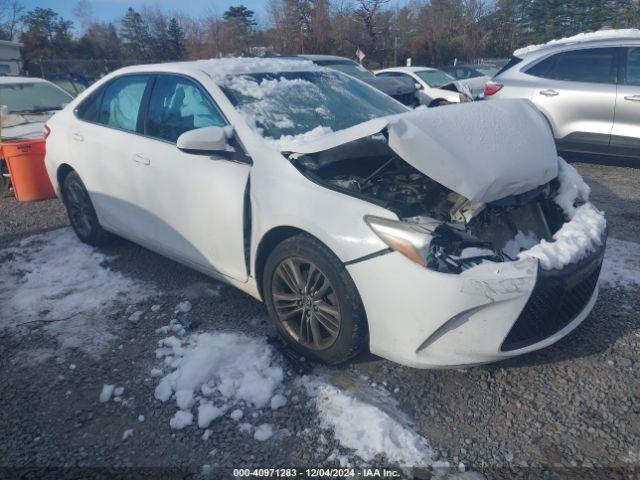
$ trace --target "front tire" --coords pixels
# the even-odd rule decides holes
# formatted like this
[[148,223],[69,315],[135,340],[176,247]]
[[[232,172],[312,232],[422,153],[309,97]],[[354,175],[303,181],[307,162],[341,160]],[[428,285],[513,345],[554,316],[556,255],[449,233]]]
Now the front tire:
[[71,171],[64,179],[62,185],[62,198],[72,227],[79,239],[83,242],[93,246],[98,246],[106,244],[112,239],[112,235],[105,231],[101,226],[99,222],[94,208],[88,193],[82,181],[79,176],[75,171]]
[[290,238],[279,244],[268,257],[263,274],[263,289],[266,306],[270,317],[287,343],[296,351],[309,358],[327,364],[341,363],[357,355],[366,348],[368,341],[368,329],[363,305],[352,279],[338,258],[323,244],[309,235],[302,234]]

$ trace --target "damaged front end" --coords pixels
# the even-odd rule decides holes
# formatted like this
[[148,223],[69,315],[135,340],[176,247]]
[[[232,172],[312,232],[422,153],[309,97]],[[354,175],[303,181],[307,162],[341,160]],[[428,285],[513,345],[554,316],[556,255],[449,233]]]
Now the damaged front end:
[[[427,131],[429,117],[420,113],[397,119],[381,131],[318,151],[288,154],[289,159],[308,178],[326,187],[379,205],[395,213],[399,220],[368,216],[364,220],[389,247],[424,267],[438,272],[457,274],[483,263],[512,261],[526,257],[537,258],[542,268],[556,269],[578,260],[603,242],[606,226],[603,215],[588,202],[588,189],[575,170],[557,156],[545,129],[538,136],[533,132],[531,141],[538,142],[537,153],[543,155],[542,160],[531,159],[531,153],[512,152],[506,147],[487,161],[479,150],[477,160],[471,155],[480,138],[467,138],[464,147],[443,148],[443,143]],[[514,157],[508,158],[511,153],[519,154],[520,164]],[[446,123],[439,121],[440,128],[446,128]]]
[[[531,246],[543,239],[550,240],[565,220],[561,208],[551,200],[558,189],[557,182],[550,182],[529,192],[488,203],[474,202],[434,181],[403,160],[390,149],[384,134],[376,134],[324,151],[311,154],[290,154],[291,160],[307,177],[328,188],[366,200],[393,211],[401,221],[368,216],[365,221],[387,245],[427,268],[441,272],[458,273],[485,261],[498,262],[515,260],[522,247]],[[523,240],[517,236],[523,232],[527,232]]]

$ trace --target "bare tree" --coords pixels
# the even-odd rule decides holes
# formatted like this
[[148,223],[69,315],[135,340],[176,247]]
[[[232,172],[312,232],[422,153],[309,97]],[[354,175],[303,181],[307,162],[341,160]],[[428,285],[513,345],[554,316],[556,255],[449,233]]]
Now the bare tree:
[[24,7],[19,0],[0,0],[0,39],[5,40],[12,40],[18,35],[18,27],[20,23],[20,19],[24,11]]

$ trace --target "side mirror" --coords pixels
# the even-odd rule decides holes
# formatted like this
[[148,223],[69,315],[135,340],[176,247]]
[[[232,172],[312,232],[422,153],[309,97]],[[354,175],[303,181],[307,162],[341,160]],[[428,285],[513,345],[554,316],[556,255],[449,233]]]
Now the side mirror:
[[416,81],[415,86],[416,90],[422,90],[424,88],[422,84],[417,82]]
[[228,132],[230,127],[210,126],[187,131],[178,137],[177,142],[177,148],[187,153],[206,154],[210,154],[218,152],[227,152],[232,150],[227,141]]

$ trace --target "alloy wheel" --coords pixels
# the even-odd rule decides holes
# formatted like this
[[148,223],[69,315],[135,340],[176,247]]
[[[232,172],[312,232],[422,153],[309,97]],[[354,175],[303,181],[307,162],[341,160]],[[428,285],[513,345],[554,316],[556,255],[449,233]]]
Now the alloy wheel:
[[340,332],[341,322],[341,315],[335,291],[331,283],[324,273],[312,262],[299,258],[285,258],[276,268],[272,280],[272,297],[277,317],[285,331],[295,340],[302,345],[313,350],[323,350],[334,344]]

